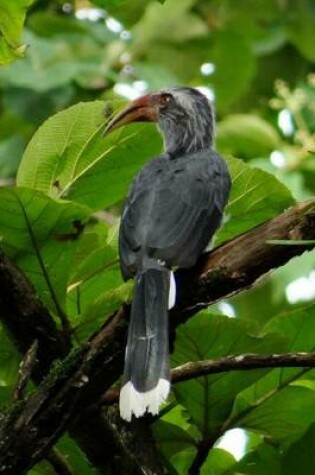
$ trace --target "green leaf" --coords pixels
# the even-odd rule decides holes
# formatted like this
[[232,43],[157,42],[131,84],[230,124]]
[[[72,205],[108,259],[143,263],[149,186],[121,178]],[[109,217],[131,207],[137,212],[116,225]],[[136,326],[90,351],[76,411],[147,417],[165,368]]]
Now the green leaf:
[[135,39],[136,47],[142,43],[147,45],[155,41],[180,42],[197,37],[203,36],[207,34],[207,25],[201,18],[190,10],[196,0],[181,0],[181,2],[177,2],[173,0],[167,0],[163,5],[156,2],[150,2],[147,7],[145,13],[137,24],[132,30]]
[[266,475],[266,467],[268,470],[268,475],[280,475],[280,464],[281,456],[274,446],[266,442],[261,444],[252,451],[247,454],[233,467],[231,471],[229,471],[224,475],[234,475],[239,473],[245,475]]
[[[125,195],[131,179],[148,158],[157,153],[161,146],[161,140],[153,126],[140,126],[126,128],[103,138],[102,133],[105,121],[103,117],[104,103],[99,101],[88,103],[80,103],[48,119],[37,131],[30,142],[24,154],[18,174],[17,181],[19,185],[37,189],[42,191],[54,197],[66,198],[86,205],[95,210],[108,207],[122,200]],[[145,127],[146,133],[140,133]]]
[[[0,339],[1,343],[0,360],[0,388],[10,387],[10,391],[13,388],[17,381],[17,377],[19,366],[20,360],[20,356],[17,350],[9,338],[2,326],[0,326]],[[1,403],[11,402],[12,398],[12,392],[10,393],[6,393],[6,396],[9,396],[9,400],[6,399],[4,394],[2,394],[0,399]]]
[[103,8],[111,15],[115,18],[122,22],[126,27],[130,27],[136,23],[142,15],[146,7],[150,0],[134,0],[131,2],[128,0],[93,0],[93,4],[101,8]]
[[74,321],[77,330],[76,335],[80,340],[84,340],[104,322],[107,317],[120,307],[122,303],[131,300],[132,281],[124,283],[122,279],[119,264],[117,244],[112,242],[111,235],[112,228],[108,227],[103,221],[98,223],[90,223],[85,227],[85,232],[77,246],[75,255],[73,259],[71,274],[68,281],[67,294],[67,314],[75,317]]
[[22,56],[25,50],[26,46],[21,43],[22,30],[25,19],[27,7],[33,3],[33,0],[16,0],[12,2],[5,0],[0,0],[0,65],[8,63]]
[[51,464],[47,461],[46,460],[42,460],[41,462],[35,465],[32,469],[28,471],[28,475],[51,475],[52,473],[52,468]]
[[311,474],[315,472],[315,454],[314,450],[315,430],[315,424],[312,424],[306,433],[290,447],[284,455],[282,459],[281,466],[281,475],[307,475]]
[[264,401],[242,418],[241,422],[242,426],[249,429],[258,431],[282,443],[291,438],[300,436],[305,432],[309,425],[315,422],[315,414],[314,410],[315,400],[315,391],[306,387],[298,386],[288,386]]
[[69,33],[65,36],[59,35],[53,39],[40,37],[28,30],[26,30],[24,35],[26,43],[30,45],[25,56],[22,61],[16,62],[8,67],[0,69],[0,81],[15,87],[23,88],[43,93],[62,86],[68,85],[74,81],[81,81],[84,77],[86,80],[86,87],[94,88],[97,84],[101,86],[104,84],[104,77],[110,73],[107,64],[107,57],[101,58],[105,48],[87,31],[86,33]]
[[176,425],[162,420],[154,424],[154,435],[157,441],[159,448],[162,452],[164,456],[170,459],[176,454],[188,449],[189,450],[195,449],[196,442],[189,432]]
[[284,185],[277,180],[275,176],[262,170],[250,167],[241,160],[230,157],[226,159],[232,180],[232,188],[228,205],[225,212],[226,217],[226,221],[223,227],[219,232],[217,237],[216,244],[230,239],[274,217],[284,211],[284,210],[295,203],[289,191]]
[[81,451],[75,442],[69,436],[63,435],[58,441],[56,445],[57,450],[60,452],[67,462],[72,469],[74,473],[88,475],[96,475],[99,473],[96,468],[94,468]]
[[83,223],[89,215],[89,210],[79,205],[63,201],[56,201],[37,191],[19,188],[0,188],[0,245],[3,250],[32,281],[44,302],[55,312],[58,305],[64,306],[66,287],[71,267],[72,258]]
[[235,460],[233,456],[228,452],[222,449],[214,448],[210,452],[206,460],[201,469],[201,475],[225,475],[228,470],[235,465]]
[[248,159],[268,155],[279,146],[280,139],[276,131],[268,122],[257,116],[249,114],[235,114],[229,116],[219,123],[217,135],[217,147],[222,153]]
[[[263,337],[258,337],[251,335],[250,327],[246,322],[202,312],[181,327],[177,334],[175,350],[172,360],[173,365],[179,365],[184,362],[222,357],[232,354],[236,355],[249,352],[266,353],[282,347],[281,337],[270,334]],[[240,391],[252,384],[264,375],[264,371],[257,371],[243,372],[239,371],[203,377],[175,385],[174,390],[177,399],[188,411],[192,419],[202,433],[207,436],[211,433],[215,432],[230,413],[235,398]]]
[[216,33],[213,39],[213,48],[211,58],[216,67],[210,83],[214,87],[216,95],[217,106],[220,111],[226,110],[229,106],[243,95],[246,91],[255,71],[255,60],[252,54],[249,42],[241,34],[229,29]]
[[0,65],[4,65],[22,57],[24,54],[26,49],[26,45],[13,46],[13,47],[9,45],[7,41],[2,37],[0,35]]
[[[18,165],[23,152],[24,146],[24,141],[19,135],[13,135],[8,139],[0,142],[0,176],[3,178],[10,178],[14,177],[18,168]],[[7,160],[9,156],[10,160]]]
[[[313,407],[315,397],[314,386],[315,370],[305,368],[280,368],[271,371],[253,385],[238,395],[231,417],[231,423],[246,428],[260,431],[282,442],[301,435],[315,419]],[[315,338],[313,329],[314,321],[314,304],[305,308],[283,313],[273,318],[265,327],[265,331],[279,333],[286,341],[288,352],[304,352],[315,351]]]
[[57,14],[51,11],[39,11],[34,13],[29,17],[28,22],[28,28],[31,28],[34,33],[41,37],[48,38],[54,37],[56,36],[67,35],[67,38],[71,39],[71,35],[76,34],[84,34],[88,30],[87,25],[85,22],[77,20],[74,16]]
[[286,22],[288,36],[291,41],[297,48],[300,52],[303,55],[311,62],[315,62],[315,53],[314,49],[315,37],[315,30],[314,26],[315,22],[315,15],[313,1],[305,0],[298,0],[288,10],[287,17],[287,24]]

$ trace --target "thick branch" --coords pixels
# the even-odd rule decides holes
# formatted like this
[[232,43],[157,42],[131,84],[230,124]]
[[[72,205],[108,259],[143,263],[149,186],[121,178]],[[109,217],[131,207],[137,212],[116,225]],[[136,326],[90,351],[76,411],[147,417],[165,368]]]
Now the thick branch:
[[121,369],[123,357],[123,344],[126,333],[126,313],[124,308],[101,328],[99,332],[91,338],[90,343],[82,347],[74,354],[67,357],[63,364],[55,368],[51,373],[41,384],[37,390],[24,404],[14,408],[7,417],[2,419],[0,426],[0,473],[16,475],[25,472],[42,458],[47,451],[51,448],[72,418],[100,396],[100,389],[104,383],[111,385],[117,377],[117,366]]
[[[314,248],[314,243],[303,245],[300,241],[315,240],[315,200],[298,204],[275,218],[224,244],[212,252],[203,255],[196,266],[191,269],[178,271],[177,276],[179,283],[178,305],[175,312],[182,320],[199,310],[220,299],[225,298],[249,287],[258,279],[274,269],[282,266],[292,258]],[[299,241],[300,245],[292,245],[274,244],[268,243],[275,240]]]
[[[121,373],[126,339],[127,320],[129,308],[125,306],[89,340],[89,344],[82,348],[56,372],[43,382],[36,392],[26,403],[7,418],[0,427],[0,474],[3,464],[10,468],[4,473],[19,473],[30,467],[43,456],[66,427],[76,412],[99,399],[103,391],[109,388]],[[315,239],[315,203],[304,203],[294,207],[272,220],[231,241],[203,257],[194,269],[178,272],[179,297],[176,309],[171,315],[171,327],[174,328],[199,309],[213,302],[250,286],[260,277],[273,269],[282,265],[293,257],[302,254],[305,250],[313,248],[315,244],[290,246],[270,245],[267,240],[292,240]]]
[[[0,251],[0,319],[20,352],[24,357],[24,364],[29,359],[27,355],[36,341],[36,358],[31,363],[31,368],[21,369],[22,375],[19,379],[15,395],[17,399],[22,392],[24,386],[30,376],[37,385],[46,376],[52,363],[56,360],[64,358],[70,350],[69,341],[63,338],[63,333],[58,330],[54,320],[47,309],[39,299],[33,286],[18,268]],[[89,410],[87,414],[80,410],[74,422],[69,428],[70,435],[73,437],[95,467],[103,468],[107,467],[109,460],[113,455],[113,451],[105,450],[109,442],[110,434],[102,419],[100,408],[95,407],[93,411]],[[104,440],[108,441],[105,445]]]
[[39,299],[33,287],[25,277],[0,250],[0,318],[22,355],[24,355],[32,346],[35,340],[38,342],[37,355],[37,363],[33,369],[33,375],[34,381],[38,383],[48,371],[51,364],[55,359],[64,357],[69,350],[69,346],[64,340],[48,310]]

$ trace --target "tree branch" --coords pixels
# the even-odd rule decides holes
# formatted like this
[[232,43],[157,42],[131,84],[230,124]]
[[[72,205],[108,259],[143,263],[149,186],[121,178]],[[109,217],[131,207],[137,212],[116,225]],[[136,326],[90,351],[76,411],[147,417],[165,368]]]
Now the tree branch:
[[67,461],[56,449],[52,449],[47,455],[46,458],[47,460],[54,469],[56,475],[75,475],[68,463]]
[[36,383],[40,382],[49,369],[53,361],[59,358],[63,358],[69,350],[69,345],[64,339],[62,333],[58,330],[55,322],[51,316],[48,310],[39,299],[33,287],[20,270],[6,257],[4,253],[0,250],[0,318],[6,329],[22,355],[25,355],[35,340],[38,342],[37,355],[37,362],[32,371],[32,377]]
[[[45,376],[54,361],[63,359],[70,352],[69,340],[64,340],[64,334],[58,330],[54,320],[47,309],[37,296],[34,287],[23,274],[5,255],[0,248],[0,319],[23,357],[23,367],[16,386],[15,398],[20,400],[25,383],[30,378],[38,385]],[[110,444],[111,434],[107,423],[103,422],[101,409],[97,405],[91,410],[86,411],[80,410],[69,427],[69,433],[75,440],[94,466],[103,470],[107,467],[110,459],[114,456],[113,449],[105,450]],[[33,343],[37,341],[36,350],[36,358],[32,356]]]
[[[292,258],[314,248],[315,243],[302,244],[302,241],[311,241],[315,239],[315,201],[311,200],[296,205],[273,219],[262,224],[213,250],[212,252],[204,254],[194,268],[185,270],[180,270],[176,273],[179,284],[178,298],[175,313],[182,321],[199,310],[218,300],[232,295],[251,286],[260,278],[274,269],[282,266]],[[277,241],[300,242],[296,245],[271,244],[270,241]]]
[[[72,419],[76,412],[99,400],[103,391],[109,388],[121,374],[126,336],[129,307],[124,305],[76,354],[67,359],[63,365],[46,379],[24,405],[12,412],[8,416],[0,425],[0,474],[2,465],[8,467],[6,475],[23,472],[43,457]],[[193,269],[177,272],[177,279],[179,287],[179,296],[176,308],[171,314],[171,330],[198,310],[217,300],[249,287],[260,277],[276,267],[281,266],[295,256],[315,247],[315,244],[286,246],[268,244],[268,240],[315,240],[315,206],[313,201],[297,205],[274,219],[234,239],[202,257],[197,265]]]
[[230,371],[243,371],[266,368],[301,367],[311,368],[315,367],[315,353],[297,352],[299,353],[273,354],[254,354],[232,355],[214,360],[209,360],[189,362],[177,367],[172,370],[172,382],[177,383],[198,377]]
[[[205,360],[188,362],[171,370],[171,380],[173,384],[204,376],[226,372],[235,371],[245,371],[257,369],[280,368],[286,367],[295,368],[315,368],[315,353],[297,352],[299,353],[271,354],[252,354],[232,355],[212,360]],[[105,405],[110,405],[118,402],[120,389],[119,387],[114,387],[106,392],[101,399],[101,403]]]

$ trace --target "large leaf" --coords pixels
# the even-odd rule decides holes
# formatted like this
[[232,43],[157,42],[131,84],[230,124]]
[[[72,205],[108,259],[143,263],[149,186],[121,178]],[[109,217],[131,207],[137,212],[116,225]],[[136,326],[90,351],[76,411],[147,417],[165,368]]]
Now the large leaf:
[[43,93],[55,88],[63,86],[80,79],[81,75],[90,77],[90,81],[85,85],[93,87],[93,81],[99,81],[101,85],[104,80],[104,71],[108,72],[108,68],[105,69],[106,59],[104,49],[88,33],[84,34],[68,34],[66,38],[59,36],[52,41],[46,38],[42,38],[29,31],[25,31],[25,41],[30,45],[23,61],[19,61],[0,71],[0,80],[5,83],[17,87],[24,88]]
[[[270,334],[263,337],[252,336],[250,329],[246,322],[202,312],[179,329],[177,336],[174,355],[172,360],[174,364],[182,364],[183,362],[221,357],[233,354],[237,355],[249,352],[268,353],[282,347],[281,338]],[[174,389],[177,399],[187,410],[200,431],[207,436],[211,433],[215,433],[220,425],[230,413],[234,400],[238,392],[252,384],[264,375],[264,371],[253,371],[251,372],[233,372],[195,379],[184,383],[177,384]]]
[[101,8],[103,8],[111,15],[115,18],[122,22],[125,26],[129,27],[138,21],[150,0],[134,0],[131,2],[128,0],[93,0],[93,4]]
[[292,2],[287,15],[287,30],[288,36],[291,41],[297,48],[309,61],[314,62],[315,58],[314,44],[315,40],[315,27],[314,29],[315,20],[314,3],[310,0],[299,0],[296,2]]
[[288,386],[283,389],[254,408],[246,415],[242,419],[242,426],[249,429],[256,430],[280,442],[284,442],[289,439],[300,436],[305,432],[310,424],[315,423],[315,413],[314,409],[315,403],[315,391],[306,387],[298,386]]
[[[314,369],[296,368],[279,368],[271,371],[253,385],[242,392],[237,398],[231,418],[231,424],[261,431],[280,441],[284,441],[301,435],[315,419],[314,406],[315,400],[314,381],[315,373]],[[303,352],[314,351],[315,347],[314,324],[314,305],[302,310],[296,310],[284,313],[274,318],[266,325],[265,330],[277,333],[287,340],[288,351],[295,352]]]
[[229,116],[218,124],[217,143],[218,148],[222,153],[244,158],[253,158],[267,155],[279,146],[279,137],[276,131],[268,122],[257,116],[248,114],[235,114]]
[[225,475],[234,475],[239,473],[243,475],[266,475],[266,467],[269,475],[280,475],[280,454],[278,450],[274,447],[266,442],[261,444],[252,451],[245,455],[238,463],[225,473]]
[[19,171],[17,179],[19,185],[37,189],[55,197],[67,198],[87,205],[95,210],[110,206],[120,201],[124,196],[132,178],[141,165],[150,157],[157,153],[161,146],[161,141],[154,127],[146,126],[145,133],[140,133],[142,128],[136,127],[137,133],[133,132],[131,127],[102,138],[102,132],[105,121],[102,113],[106,105],[102,102],[97,101],[90,103],[80,103],[48,119],[38,130],[30,142],[25,152]]
[[3,250],[27,275],[31,279],[42,299],[55,311],[58,304],[63,306],[65,297],[66,286],[71,267],[73,255],[83,223],[89,215],[89,210],[79,205],[63,201],[56,201],[37,191],[19,188],[0,188],[0,245]]
[[86,230],[77,248],[69,281],[67,297],[67,306],[68,314],[79,316],[76,320],[77,330],[77,336],[83,340],[102,323],[106,317],[119,307],[124,301],[130,300],[131,294],[130,293],[132,282],[123,283],[119,266],[117,243],[111,240],[111,229],[104,223],[98,223],[87,226]]
[[235,465],[235,460],[233,456],[228,452],[222,449],[214,448],[210,452],[205,462],[202,467],[201,471],[201,475],[226,475],[227,471]]
[[26,11],[27,7],[33,3],[33,0],[16,0],[12,2],[5,0],[0,0],[0,65],[8,63],[21,56],[22,56],[25,50],[26,46],[21,43],[22,30],[25,19]]
[[150,2],[147,7],[145,12],[141,19],[133,29],[132,31],[135,37],[136,46],[138,43],[147,45],[155,41],[182,41],[197,37],[202,36],[207,34],[207,25],[194,13],[190,11],[196,0],[181,0],[181,2],[174,0],[167,0],[163,5],[156,2]]
[[221,230],[218,234],[216,243],[225,241],[248,230],[277,215],[290,206],[294,204],[294,200],[288,189],[271,174],[259,169],[253,168],[249,166],[241,160],[230,157],[227,161],[232,180],[232,188],[228,205],[225,212],[226,216],[226,222]]
[[97,469],[93,467],[86,457],[81,451],[75,442],[66,435],[63,435],[58,441],[56,445],[56,449],[60,452],[67,462],[71,468],[74,473],[86,475],[96,475],[99,473]]
[[297,440],[288,450],[283,457],[281,471],[281,475],[296,475],[297,473],[300,475],[307,475],[315,473],[315,453],[314,449],[315,431],[315,424],[312,424],[308,430],[301,439]]
[[228,29],[215,34],[211,60],[216,66],[215,72],[211,78],[210,84],[213,85],[216,93],[218,108],[221,112],[229,106],[245,92],[249,83],[253,76],[255,71],[255,59],[252,54],[250,45],[244,37],[231,29]]

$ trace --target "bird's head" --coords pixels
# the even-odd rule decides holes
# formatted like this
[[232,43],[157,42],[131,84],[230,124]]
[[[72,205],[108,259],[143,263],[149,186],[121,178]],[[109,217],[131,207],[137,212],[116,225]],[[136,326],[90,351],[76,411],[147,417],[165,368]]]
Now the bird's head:
[[124,125],[135,122],[156,122],[164,138],[164,145],[167,152],[175,156],[179,154],[193,152],[211,147],[213,142],[214,128],[214,115],[212,107],[207,98],[200,92],[196,89],[185,87],[175,87],[145,95],[135,100],[113,118],[108,124],[104,132],[107,133]]

